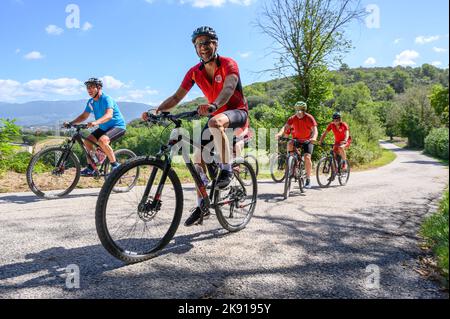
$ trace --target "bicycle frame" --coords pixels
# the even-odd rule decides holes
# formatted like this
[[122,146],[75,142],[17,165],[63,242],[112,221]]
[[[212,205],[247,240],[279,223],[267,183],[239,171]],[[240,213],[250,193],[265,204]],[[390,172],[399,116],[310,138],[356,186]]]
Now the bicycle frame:
[[[187,139],[180,131],[182,122],[180,119],[170,118],[170,119],[175,125],[170,137],[169,141],[166,145],[162,145],[160,151],[155,158],[164,162],[164,168],[152,205],[149,209],[157,209],[161,204],[161,195],[170,170],[172,166],[172,160],[173,158],[179,150],[179,148],[173,148],[176,146],[180,146],[182,150],[190,149],[191,146],[198,147],[192,139]],[[190,156],[187,152],[182,152],[183,160],[193,179],[197,190],[203,200],[203,207],[200,207],[204,213],[210,208],[214,207],[212,204],[216,190],[216,178],[214,178],[210,193],[207,192],[207,187],[203,182],[199,174],[196,169]],[[148,198],[157,174],[157,168],[154,168],[148,181],[139,207],[145,207]],[[238,176],[239,183],[246,189],[242,181]],[[186,116],[191,115],[192,118],[194,113],[185,113]],[[217,164],[205,164],[210,167]],[[220,203],[217,205],[225,205],[229,203]]]
[[58,163],[57,167],[60,168],[62,164],[66,161],[75,144],[78,143],[81,147],[86,157],[90,162],[95,171],[99,173],[99,177],[103,173],[105,169],[105,165],[106,161],[101,164],[100,169],[95,163],[95,162],[91,156],[84,143],[86,141],[92,144],[97,148],[101,147],[98,144],[87,139],[80,133],[81,127],[78,127],[76,132],[68,142],[65,146],[65,148],[67,151],[60,159]]

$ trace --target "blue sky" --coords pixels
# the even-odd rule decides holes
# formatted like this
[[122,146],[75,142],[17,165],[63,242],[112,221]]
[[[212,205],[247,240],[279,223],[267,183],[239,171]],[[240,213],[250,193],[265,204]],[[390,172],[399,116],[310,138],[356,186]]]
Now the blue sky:
[[[191,31],[200,25],[211,25],[218,31],[220,39],[220,54],[234,58],[239,64],[244,85],[271,79],[271,74],[262,75],[257,72],[271,67],[274,58],[266,54],[272,41],[263,35],[253,26],[261,7],[262,0],[76,0],[69,1],[40,0],[0,0],[0,101],[17,103],[35,100],[65,100],[82,99],[87,97],[81,82],[90,76],[104,77],[106,85],[105,91],[118,100],[136,101],[156,105],[177,89],[186,71],[198,61],[190,39]],[[379,26],[365,24],[352,26],[348,33],[355,48],[344,60],[352,67],[365,66],[369,67],[403,65],[418,66],[424,63],[431,63],[444,68],[448,67],[448,46],[449,5],[447,0],[412,1],[408,0],[363,0],[364,6],[374,4],[379,11]],[[71,4],[75,4],[80,13],[79,26],[65,23],[74,11],[65,9]],[[194,88],[187,99],[191,99],[201,95],[199,88]]]

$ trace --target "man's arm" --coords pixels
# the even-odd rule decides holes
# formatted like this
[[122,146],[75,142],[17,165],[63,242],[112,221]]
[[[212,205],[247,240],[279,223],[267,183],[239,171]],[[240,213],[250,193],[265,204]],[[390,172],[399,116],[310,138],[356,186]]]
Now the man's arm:
[[159,107],[157,111],[157,113],[164,112],[168,112],[182,101],[186,95],[187,95],[188,91],[181,87],[180,87],[175,94],[170,97],[163,102]]
[[328,134],[328,132],[326,129],[325,131],[322,135],[320,139],[320,144],[322,144]]
[[313,132],[311,140],[313,142],[317,141],[318,135],[318,130],[317,126],[314,126],[313,128]]
[[[160,105],[156,111],[157,114],[163,112],[168,112],[183,100],[186,95],[187,95],[188,91],[181,87],[176,91],[176,93],[175,94],[171,96],[167,99]],[[149,120],[148,119],[148,112],[144,112],[141,118],[145,121]]]
[[345,134],[345,139],[342,143],[343,145],[347,144],[350,137],[350,133],[348,129]]
[[90,114],[89,112],[84,112],[74,120],[69,123],[72,125],[78,124],[83,122],[89,118]]
[[228,102],[234,93],[238,84],[239,80],[238,76],[234,74],[231,74],[226,77],[223,88],[216,100],[214,102],[217,106],[219,108],[228,103]]
[[277,139],[283,136],[286,137],[288,137],[288,134],[285,132],[288,132],[291,128],[292,127],[288,124],[286,124],[279,132],[276,136]]
[[93,122],[88,123],[88,126],[91,127],[98,126],[98,125],[106,123],[110,121],[113,117],[113,109],[107,109],[105,115],[99,119]]

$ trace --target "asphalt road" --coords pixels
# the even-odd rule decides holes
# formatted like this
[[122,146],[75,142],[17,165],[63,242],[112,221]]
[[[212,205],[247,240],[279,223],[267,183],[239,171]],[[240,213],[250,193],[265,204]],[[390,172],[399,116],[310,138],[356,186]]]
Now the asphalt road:
[[[144,263],[127,266],[111,257],[101,246],[95,230],[94,211],[98,190],[77,191],[68,198],[54,201],[40,201],[30,193],[0,194],[0,248],[0,298],[447,298],[435,283],[422,277],[415,271],[422,253],[418,247],[418,230],[423,218],[428,215],[448,182],[448,168],[418,152],[401,150],[390,144],[384,144],[396,152],[398,157],[392,164],[378,169],[353,174],[347,187],[332,187],[323,191],[316,187],[303,196],[297,195],[284,202],[281,197],[283,186],[267,181],[259,182],[259,200],[255,215],[247,229],[235,234],[227,234],[215,219],[208,219],[204,225],[191,228],[180,227],[174,239],[159,257]],[[80,288],[67,289],[65,276],[68,265],[78,265],[80,272]],[[188,210],[194,203],[194,191],[186,185],[183,221],[188,215]]]

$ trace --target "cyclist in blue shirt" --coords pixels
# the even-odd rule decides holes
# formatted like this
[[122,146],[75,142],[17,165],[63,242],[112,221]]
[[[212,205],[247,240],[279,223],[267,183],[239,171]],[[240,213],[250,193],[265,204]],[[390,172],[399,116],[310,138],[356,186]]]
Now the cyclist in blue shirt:
[[[110,145],[112,142],[123,136],[126,132],[126,124],[117,104],[111,97],[102,92],[103,82],[96,78],[90,78],[85,84],[89,95],[91,98],[88,102],[85,111],[80,116],[70,123],[72,125],[81,123],[87,120],[93,112],[96,120],[88,123],[88,127],[94,127],[99,126],[99,128],[90,135],[84,143],[89,152],[94,152],[94,146],[90,141],[98,144],[109,159],[113,170],[118,168],[119,164],[116,159],[114,152]],[[88,167],[81,172],[81,176],[92,176],[94,172],[90,162]]]

